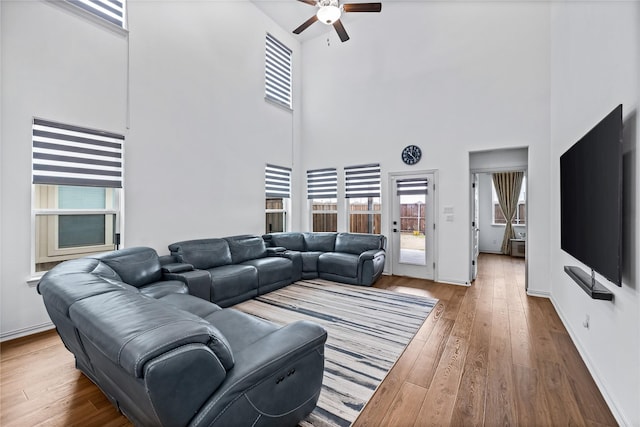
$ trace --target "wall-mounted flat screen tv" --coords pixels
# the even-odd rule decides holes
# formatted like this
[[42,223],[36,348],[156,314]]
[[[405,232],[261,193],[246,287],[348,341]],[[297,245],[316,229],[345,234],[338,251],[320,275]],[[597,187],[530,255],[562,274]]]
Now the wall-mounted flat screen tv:
[[620,104],[560,157],[561,205],[561,248],[575,258],[616,285],[621,286],[622,253],[622,106]]

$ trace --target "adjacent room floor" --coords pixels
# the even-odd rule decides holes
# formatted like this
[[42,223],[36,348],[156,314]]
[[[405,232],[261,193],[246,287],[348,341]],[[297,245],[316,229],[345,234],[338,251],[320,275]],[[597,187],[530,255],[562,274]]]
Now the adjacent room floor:
[[[601,395],[549,300],[527,296],[524,290],[524,259],[504,256],[480,254],[478,279],[468,288],[397,276],[384,276],[376,283],[377,287],[439,298],[439,303],[356,421],[354,426],[467,425],[617,425]],[[130,424],[91,382],[75,368],[73,358],[53,330],[4,343],[0,347],[0,425],[5,426],[122,426]]]

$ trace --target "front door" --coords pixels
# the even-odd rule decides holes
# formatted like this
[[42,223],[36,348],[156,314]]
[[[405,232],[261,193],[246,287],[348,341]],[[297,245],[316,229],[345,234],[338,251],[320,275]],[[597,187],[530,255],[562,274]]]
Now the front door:
[[392,274],[433,280],[435,267],[434,241],[435,233],[434,218],[435,214],[434,203],[434,194],[435,188],[434,173],[422,173],[418,174],[394,174],[390,175],[393,192],[393,209],[391,225],[391,240],[393,256]]

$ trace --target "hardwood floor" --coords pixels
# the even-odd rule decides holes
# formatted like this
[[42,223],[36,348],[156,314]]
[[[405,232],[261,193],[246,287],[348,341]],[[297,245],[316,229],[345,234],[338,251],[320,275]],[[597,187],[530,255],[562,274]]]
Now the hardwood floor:
[[[384,276],[375,287],[435,297],[440,301],[354,424],[354,426],[457,426],[478,425],[561,426],[570,425],[603,426],[617,424],[549,300],[527,296],[524,290],[524,264],[521,258],[481,254],[478,278],[470,288],[396,276]],[[72,355],[64,347],[55,332],[50,331],[0,344],[0,426],[127,426],[131,425],[87,378],[75,369]]]

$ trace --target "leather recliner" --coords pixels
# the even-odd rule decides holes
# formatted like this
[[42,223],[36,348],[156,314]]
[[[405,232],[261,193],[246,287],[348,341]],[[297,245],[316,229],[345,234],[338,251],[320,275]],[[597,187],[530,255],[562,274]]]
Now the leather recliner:
[[282,327],[232,309],[223,309],[212,303],[185,293],[187,288],[183,282],[171,280],[173,273],[163,273],[161,259],[152,248],[131,248],[65,262],[55,267],[43,276],[38,285],[47,310],[65,345],[75,356],[77,365],[134,424],[145,426],[266,426],[295,425],[313,410],[317,402],[322,382],[326,333],[320,326],[310,322],[296,322]]

